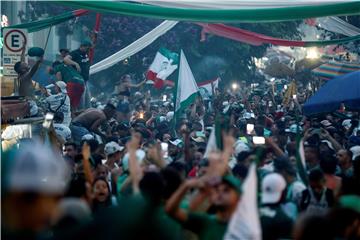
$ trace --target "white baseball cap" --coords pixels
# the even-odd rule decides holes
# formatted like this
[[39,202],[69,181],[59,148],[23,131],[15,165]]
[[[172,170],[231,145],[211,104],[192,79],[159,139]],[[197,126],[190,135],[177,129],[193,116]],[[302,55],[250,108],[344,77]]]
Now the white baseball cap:
[[261,202],[264,204],[274,203],[278,203],[280,201],[282,194],[286,187],[286,183],[284,178],[280,174],[276,173],[270,173],[263,178],[262,183],[262,189]]
[[328,120],[324,120],[320,122],[323,126],[328,127],[332,125],[332,123]]
[[[298,125],[297,124],[293,124],[287,129],[285,129],[285,132],[290,133],[296,134],[297,132]],[[299,126],[299,132],[302,132],[302,128],[303,127]]]
[[67,93],[67,89],[66,88],[67,84],[65,82],[61,81],[57,81],[56,83],[55,81],[55,85],[57,85],[60,89],[62,93]]
[[174,113],[175,112],[171,111],[167,113],[166,116],[167,121],[169,121],[169,122],[173,119],[174,115]]
[[32,192],[48,194],[62,194],[65,190],[70,175],[65,162],[61,157],[61,156],[54,152],[48,147],[38,142],[31,141],[31,142],[22,144],[20,148],[12,151],[3,161],[10,161],[6,173],[6,188],[10,191]]
[[354,146],[350,148],[350,152],[351,151],[353,155],[352,160],[355,160],[356,157],[360,156],[360,146]]
[[342,122],[342,126],[347,129],[349,129],[351,126],[351,119],[346,119]]
[[79,198],[69,197],[71,198],[63,198],[59,203],[58,207],[59,213],[56,217],[57,222],[58,221],[64,219],[68,217],[75,219],[80,222],[86,221],[90,221],[91,219],[91,210],[87,203]]
[[104,152],[106,156],[113,154],[117,152],[121,152],[124,148],[125,147],[121,146],[115,142],[113,141],[110,142],[105,145]]
[[82,136],[81,140],[83,141],[87,141],[95,139],[93,135],[91,134],[84,134],[86,135]]

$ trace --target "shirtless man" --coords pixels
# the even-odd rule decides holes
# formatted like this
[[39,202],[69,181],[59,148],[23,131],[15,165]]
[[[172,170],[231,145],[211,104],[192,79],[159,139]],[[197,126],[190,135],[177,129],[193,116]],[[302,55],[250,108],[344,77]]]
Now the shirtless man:
[[14,70],[17,72],[18,76],[18,87],[19,85],[18,91],[18,95],[20,96],[31,97],[33,94],[34,87],[33,86],[32,78],[38,69],[43,60],[43,56],[40,57],[36,62],[32,68],[30,68],[28,64],[25,61],[25,48],[26,50],[25,44],[23,44],[22,51],[21,60],[14,65]]
[[78,116],[74,118],[70,126],[72,132],[73,138],[76,143],[80,143],[82,137],[87,134],[95,133],[104,138],[106,138],[106,135],[100,131],[99,127],[105,122],[113,117],[116,112],[116,108],[111,104],[107,104],[103,110],[92,108],[86,110]]

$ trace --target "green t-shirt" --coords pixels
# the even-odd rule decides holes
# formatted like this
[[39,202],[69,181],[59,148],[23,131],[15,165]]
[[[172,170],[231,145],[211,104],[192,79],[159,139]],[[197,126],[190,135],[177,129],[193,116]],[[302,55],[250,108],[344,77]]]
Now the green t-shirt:
[[[121,216],[127,221],[120,226],[115,224],[114,227],[123,228],[119,237],[119,239],[137,239],[178,240],[182,239],[182,229],[180,224],[167,215],[162,204],[158,205],[154,205],[145,197],[141,193],[129,196],[121,197],[118,208]],[[113,239],[117,238],[112,236]]]
[[59,72],[61,73],[62,79],[65,83],[70,83],[68,82],[74,83],[78,83],[84,85],[84,80],[80,73],[78,72],[72,67],[68,65],[64,64],[59,64],[61,65],[56,66],[54,70],[55,74]]
[[228,222],[222,222],[217,219],[216,215],[212,215],[201,213],[189,213],[187,221],[181,224],[187,229],[188,229],[197,234],[200,240],[222,240],[225,233],[227,228]]

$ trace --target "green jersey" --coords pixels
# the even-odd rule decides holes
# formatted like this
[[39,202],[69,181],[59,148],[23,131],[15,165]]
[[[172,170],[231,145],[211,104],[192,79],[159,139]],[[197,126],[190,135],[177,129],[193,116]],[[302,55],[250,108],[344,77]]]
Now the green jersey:
[[68,65],[64,64],[61,64],[57,66],[54,68],[55,74],[59,72],[61,73],[62,79],[65,83],[78,83],[84,85],[84,80],[80,73],[78,72],[72,67]]
[[182,223],[185,228],[188,229],[197,234],[200,240],[218,240],[223,239],[223,237],[225,233],[227,228],[228,222],[222,222],[218,220],[216,215],[212,215],[201,213],[189,213],[188,218],[186,222]]

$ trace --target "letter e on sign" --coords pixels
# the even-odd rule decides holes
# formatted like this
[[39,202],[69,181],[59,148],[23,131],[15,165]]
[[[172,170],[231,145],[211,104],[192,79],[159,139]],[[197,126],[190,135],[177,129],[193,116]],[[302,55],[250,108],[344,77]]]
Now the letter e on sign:
[[4,37],[4,44],[7,49],[12,52],[20,52],[23,44],[23,41],[26,45],[27,40],[26,36],[23,31],[22,31],[18,29],[14,29],[7,32]]

